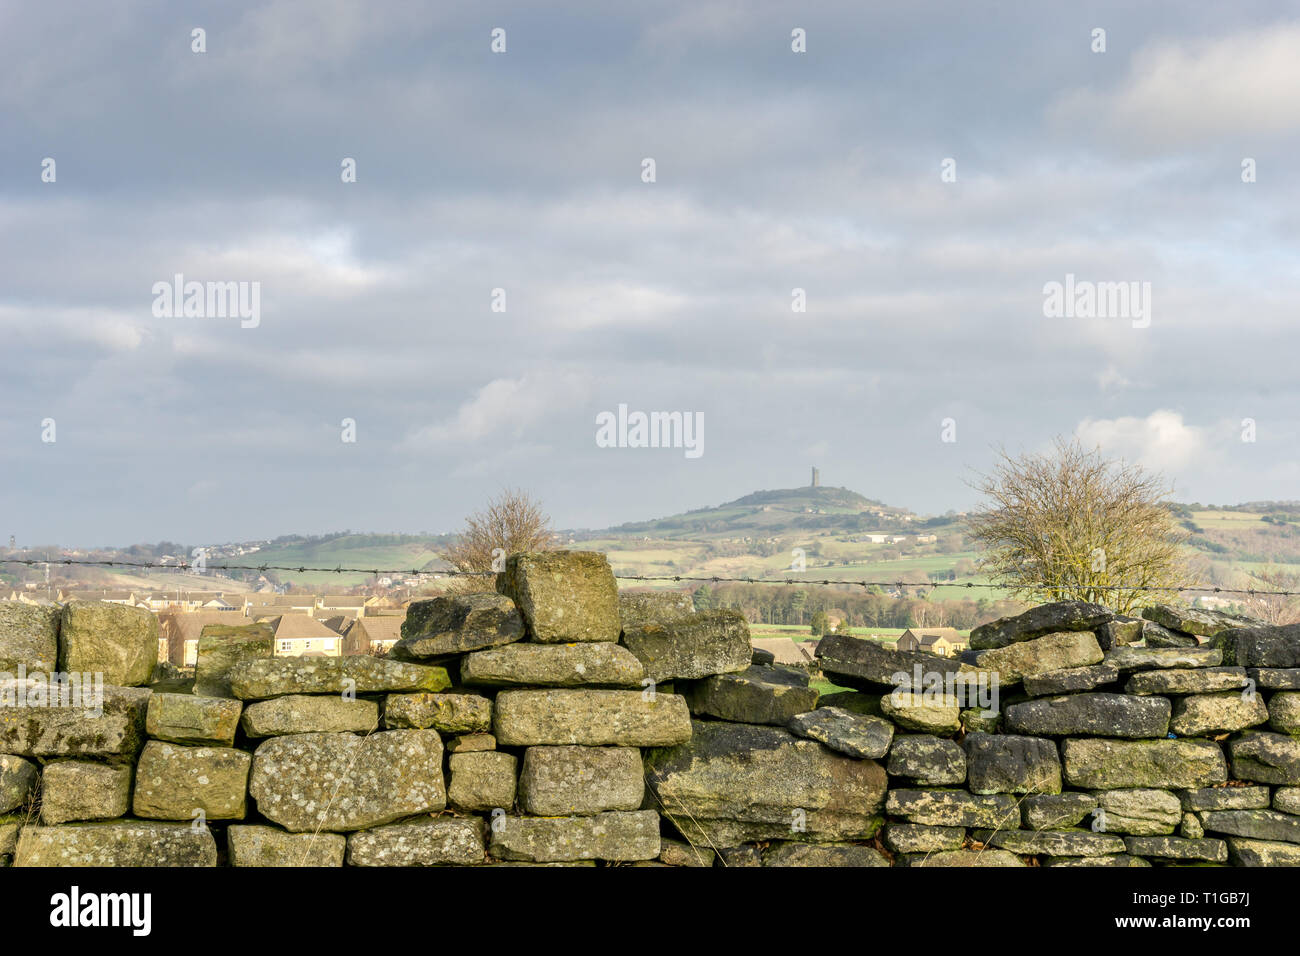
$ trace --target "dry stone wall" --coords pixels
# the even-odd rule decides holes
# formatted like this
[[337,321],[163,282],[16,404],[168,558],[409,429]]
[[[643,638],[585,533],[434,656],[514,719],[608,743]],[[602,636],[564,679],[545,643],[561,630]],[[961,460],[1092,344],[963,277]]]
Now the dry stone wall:
[[413,605],[390,657],[274,658],[265,625],[205,629],[193,680],[155,680],[157,621],[145,611],[108,604],[0,604],[0,860],[18,866],[423,866],[438,865],[999,866],[1300,865],[1300,627],[1268,627],[1226,615],[1161,605],[1132,618],[1079,602],[1051,604],[976,629],[962,659],[893,650],[870,640],[831,634],[817,647],[820,672],[843,691],[819,696],[806,670],[780,666],[752,647],[744,617],[729,611],[695,611],[684,594],[619,594],[605,557],[588,551],[512,555],[493,592],[438,598]]

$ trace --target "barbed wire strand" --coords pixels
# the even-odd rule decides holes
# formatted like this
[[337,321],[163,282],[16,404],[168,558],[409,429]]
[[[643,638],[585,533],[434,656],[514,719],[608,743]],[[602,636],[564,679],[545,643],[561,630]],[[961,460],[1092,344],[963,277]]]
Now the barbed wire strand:
[[[1034,582],[1012,585],[977,582],[916,582],[839,579],[735,577],[716,575],[632,575],[615,573],[616,579],[624,581],[721,584],[726,583],[762,584],[785,586],[835,586],[930,589],[942,588],[1050,591],[1081,587],[1096,591],[1183,593],[1189,592],[1288,597],[1300,596],[1300,591],[1279,591],[1199,585],[1085,585],[1065,583]],[[396,569],[380,569],[353,567],[318,567],[268,564],[250,565],[205,563],[198,565],[189,563],[163,564],[112,559],[61,558],[0,558],[0,564],[14,564],[32,567],[46,565],[138,568],[181,572],[224,571],[281,571],[299,573],[362,573],[374,576],[407,575],[441,577],[461,577],[495,575],[494,571],[431,570],[414,568]]]

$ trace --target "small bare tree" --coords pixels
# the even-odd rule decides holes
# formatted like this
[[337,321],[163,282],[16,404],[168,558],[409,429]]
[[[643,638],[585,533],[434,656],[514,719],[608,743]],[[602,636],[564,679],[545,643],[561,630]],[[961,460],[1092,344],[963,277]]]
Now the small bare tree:
[[[539,503],[521,490],[506,489],[488,503],[487,508],[468,517],[464,528],[442,557],[457,570],[463,572],[491,572],[502,570],[505,557],[518,552],[548,550],[554,547],[550,520]],[[482,573],[456,579],[452,590],[463,591],[492,590],[494,583],[490,573]]]
[[1244,603],[1246,611],[1249,615],[1270,625],[1286,625],[1300,622],[1300,598],[1295,594],[1300,591],[1300,573],[1279,567],[1270,567],[1253,572],[1253,581],[1240,586],[1246,588],[1259,588],[1264,591],[1288,592],[1292,594],[1273,594],[1259,593],[1247,596]]
[[991,475],[984,476],[972,486],[987,498],[987,507],[967,517],[971,535],[984,549],[978,564],[991,580],[1030,600],[1085,600],[1127,612],[1139,603],[1156,603],[1176,596],[1172,589],[1190,573],[1181,548],[1185,536],[1165,501],[1172,491],[1159,476],[1147,473],[1140,466],[1103,459],[1098,449],[1087,451],[1077,442],[1057,438],[1053,453],[1012,458],[1002,451]]

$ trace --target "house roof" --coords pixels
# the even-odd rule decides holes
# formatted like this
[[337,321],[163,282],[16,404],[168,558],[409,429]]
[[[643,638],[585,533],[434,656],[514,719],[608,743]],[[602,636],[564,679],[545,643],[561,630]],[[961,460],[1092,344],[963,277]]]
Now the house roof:
[[304,614],[285,614],[280,618],[275,630],[275,636],[276,640],[293,639],[338,638],[340,635],[326,627],[320,622]]
[[950,642],[960,642],[964,640],[960,635],[956,628],[948,627],[940,627],[936,628],[909,628],[905,633],[910,634],[923,645],[931,645],[940,639],[945,639]]
[[370,641],[391,640],[399,640],[401,636],[401,625],[405,619],[405,615],[386,615],[382,616],[359,618],[354,626],[362,628],[365,635]]
[[318,603],[321,606],[327,608],[359,608],[364,607],[367,599],[365,596],[349,595],[326,595],[321,597]]

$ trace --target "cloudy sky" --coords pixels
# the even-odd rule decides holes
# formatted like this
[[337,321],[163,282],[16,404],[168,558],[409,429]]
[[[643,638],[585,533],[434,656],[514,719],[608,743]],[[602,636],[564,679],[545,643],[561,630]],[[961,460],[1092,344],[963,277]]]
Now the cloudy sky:
[[[816,464],[825,482],[928,513],[974,504],[968,482],[998,446],[1032,452],[1067,434],[1165,472],[1183,499],[1218,502],[1300,497],[1297,289],[1300,265],[1300,16],[1284,3],[777,3],[701,0],[657,4],[296,2],[170,4],[4,4],[0,13],[0,533],[26,543],[218,542],[299,532],[450,530],[504,485],[533,491],[563,527],[598,527],[716,504],[757,489],[803,485]],[[703,414],[704,451],[596,447],[596,415],[618,408]],[[1124,316],[1045,316],[1045,283],[1076,281],[1150,283],[1150,326]],[[155,314],[155,282],[259,282],[260,320]],[[791,51],[794,29],[806,30],[806,54]],[[356,183],[342,182],[345,158],[356,160]],[[194,28],[205,30],[206,53],[192,52]],[[505,30],[505,53],[491,51],[493,29]],[[792,310],[793,289],[806,290],[806,312]],[[493,289],[505,289],[505,312],[493,312]]]

